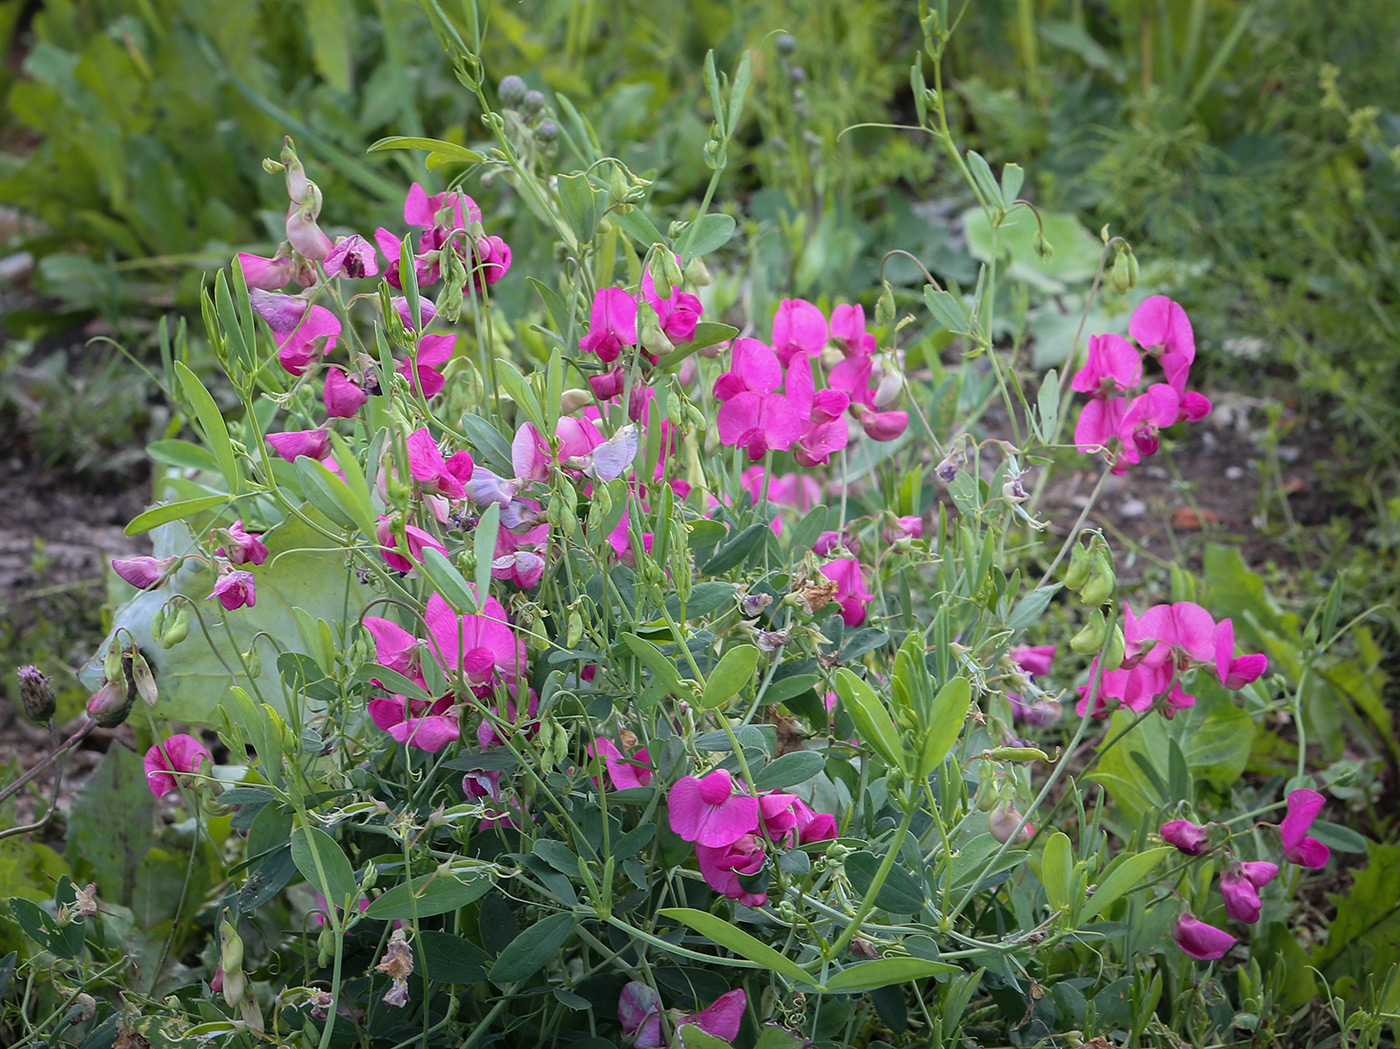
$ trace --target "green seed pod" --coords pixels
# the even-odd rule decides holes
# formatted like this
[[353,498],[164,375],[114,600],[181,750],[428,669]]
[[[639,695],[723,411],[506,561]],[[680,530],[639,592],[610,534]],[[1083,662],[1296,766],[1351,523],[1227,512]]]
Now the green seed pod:
[[1015,761],[1050,760],[1048,755],[1042,750],[1032,747],[998,747],[987,750],[983,756],[994,760]]
[[1122,666],[1125,656],[1125,639],[1123,629],[1119,626],[1115,626],[1109,636],[1102,655],[1103,667],[1106,672],[1111,672],[1117,670]]
[[160,642],[166,621],[167,617],[168,605],[164,604],[156,610],[152,617],[151,624],[151,637],[153,641]]
[[1111,561],[1103,549],[1095,550],[1091,565],[1089,578],[1080,592],[1081,601],[1092,607],[1098,607],[1112,598],[1116,585],[1116,579]]
[[591,525],[596,514],[599,525],[610,514],[612,507],[612,497],[607,484],[595,485],[592,503],[589,514]]
[[581,614],[576,610],[569,613],[567,624],[566,646],[571,649],[575,648],[580,642],[583,634],[584,624]]
[[1110,288],[1117,294],[1122,295],[1127,293],[1132,287],[1128,257],[1125,252],[1118,252],[1110,269],[1108,281]]
[[1065,573],[1063,580],[1066,589],[1077,590],[1089,580],[1090,565],[1089,551],[1083,545],[1078,544],[1072,549],[1070,564]]
[[322,929],[318,937],[317,945],[318,951],[318,966],[323,968],[329,965],[334,957],[336,942],[329,921]]
[[[671,252],[662,245],[655,244],[648,263],[648,272],[651,277],[657,296],[664,300],[669,300],[672,294],[672,286],[680,280],[671,281],[670,270],[674,268],[678,274],[679,269],[674,262]],[[667,259],[671,260],[672,266],[668,267],[666,263]]]
[[247,652],[243,653],[243,660],[249,675],[253,678],[259,677],[261,672],[261,660],[255,646],[250,648]]
[[1128,255],[1128,266],[1129,288],[1136,287],[1139,282],[1140,276],[1138,260],[1129,248]]
[[1070,648],[1077,653],[1085,655],[1095,653],[1102,649],[1107,639],[1107,626],[1101,609],[1095,609],[1079,632],[1070,640]]
[[245,980],[242,969],[244,957],[244,945],[235,927],[225,917],[220,924],[220,938],[221,944],[220,963],[224,976],[222,992],[226,1003],[231,1007],[238,1005],[242,1001],[245,987]]
[[158,697],[158,691],[152,670],[143,655],[138,650],[132,654],[131,665],[131,680],[139,697],[150,707],[155,707]]
[[168,650],[183,641],[188,637],[190,626],[188,610],[181,604],[172,615],[167,616],[166,623],[159,639],[161,647]]

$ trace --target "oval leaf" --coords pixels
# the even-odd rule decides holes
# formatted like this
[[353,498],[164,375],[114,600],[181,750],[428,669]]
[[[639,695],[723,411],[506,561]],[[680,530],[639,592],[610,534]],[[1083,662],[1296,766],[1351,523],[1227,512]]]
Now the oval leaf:
[[1070,902],[1072,867],[1071,841],[1066,834],[1057,831],[1047,842],[1041,861],[1041,878],[1051,908],[1056,911],[1066,911]]
[[358,899],[359,885],[349,861],[339,844],[327,833],[317,828],[300,827],[294,830],[291,839],[292,858],[297,868],[312,886],[330,903],[342,909]]
[[448,913],[475,901],[489,891],[493,884],[490,878],[481,876],[463,880],[456,876],[434,872],[392,887],[376,899],[365,912],[366,917],[382,920],[406,920]]
[[897,730],[884,705],[870,686],[846,668],[840,668],[834,680],[834,687],[862,740],[871,745],[889,766],[904,769],[904,753]]
[[791,981],[816,987],[813,977],[786,956],[713,914],[690,908],[667,908],[660,911],[659,915],[681,922],[702,935],[761,967],[781,974]]
[[1171,852],[1176,851],[1170,847],[1160,847],[1127,857],[1115,864],[1110,872],[1099,883],[1098,887],[1085,904],[1081,912],[1082,920],[1089,921],[1130,891]]
[[501,987],[529,977],[539,970],[564,946],[573,930],[575,919],[571,913],[557,913],[529,926],[504,949],[489,973],[490,980]]
[[748,644],[735,647],[726,652],[706,682],[699,704],[702,709],[718,708],[740,692],[752,679],[761,655],[756,647]]

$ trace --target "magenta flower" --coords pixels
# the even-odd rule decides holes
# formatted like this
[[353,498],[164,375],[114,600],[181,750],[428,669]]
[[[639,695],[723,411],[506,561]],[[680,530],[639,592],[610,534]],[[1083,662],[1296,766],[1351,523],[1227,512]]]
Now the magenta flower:
[[277,454],[288,462],[293,462],[302,455],[320,461],[331,455],[331,444],[328,432],[322,428],[266,434],[265,439]]
[[256,604],[255,578],[250,572],[243,570],[233,570],[221,574],[215,584],[212,592],[205,600],[217,598],[227,612],[243,607],[252,607]]
[[841,350],[845,357],[868,356],[876,351],[878,347],[875,336],[866,332],[866,321],[863,306],[843,304],[833,308],[830,319],[830,338]]
[[432,398],[445,387],[445,378],[440,370],[453,356],[457,335],[423,335],[419,340],[417,353],[411,360],[407,358],[399,362],[397,371],[408,380],[411,389],[420,390],[425,398]]
[[825,317],[816,305],[801,299],[782,300],[774,317],[773,326],[772,349],[785,369],[796,354],[820,355],[828,340],[828,325]]
[[[1215,621],[1206,609],[1192,602],[1154,605],[1130,623],[1125,623],[1125,640],[1139,654],[1136,661],[1152,667],[1172,661],[1181,669],[1192,663],[1209,663],[1215,658]],[[1156,641],[1143,653],[1142,647],[1152,641]]]
[[599,375],[588,376],[587,381],[595,397],[601,401],[607,401],[621,394],[625,386],[626,374],[625,369],[618,367]]
[[161,559],[143,555],[132,558],[111,560],[111,566],[118,576],[131,585],[141,590],[148,590],[163,582],[178,558],[173,557]]
[[506,745],[506,740],[498,730],[498,726],[508,734],[521,729],[527,737],[532,738],[538,731],[537,717],[539,706],[539,697],[535,690],[528,689],[523,726],[515,700],[517,693],[516,686],[512,685],[510,695],[497,701],[495,705],[496,720],[484,716],[478,724],[477,733],[478,743],[484,750]]
[[1195,348],[1192,326],[1183,308],[1167,297],[1158,295],[1144,300],[1134,312],[1129,324],[1129,334],[1148,352],[1158,355],[1169,382],[1174,386],[1184,386],[1186,373],[1194,360]]
[[596,354],[603,362],[610,363],[616,360],[624,347],[633,346],[637,344],[637,302],[622,289],[614,287],[599,288],[595,295],[591,312],[589,332],[581,339],[579,346],[583,352]]
[[1309,789],[1298,789],[1290,793],[1287,800],[1287,813],[1279,828],[1283,843],[1285,860],[1302,866],[1318,870],[1326,865],[1330,856],[1329,847],[1307,833],[1325,804],[1325,798],[1319,793]]
[[474,471],[474,464],[468,452],[457,452],[450,459],[445,461],[436,442],[426,427],[411,433],[406,440],[410,473],[416,490],[428,495],[443,495],[450,499],[461,499],[465,496],[464,482],[469,481]]
[[[662,1035],[660,1019],[662,1009],[660,996],[653,988],[639,981],[632,981],[625,986],[619,999],[618,1014],[624,1037],[637,1049],[661,1049],[665,1044]],[[671,1010],[672,1023],[675,1029],[690,1023],[708,1034],[725,1042],[731,1042],[737,1037],[747,1003],[746,993],[741,988],[722,995],[698,1014],[683,1014],[678,1010]]]
[[197,774],[204,761],[212,764],[212,756],[203,743],[191,735],[182,733],[173,735],[148,749],[144,759],[144,767],[149,788],[155,797],[162,797],[178,789],[177,776]]
[[640,748],[629,757],[624,755],[607,737],[600,737],[587,744],[586,751],[589,756],[601,756],[613,789],[619,790],[649,786],[652,780],[654,771],[646,748]]
[[1268,664],[1267,657],[1261,653],[1234,657],[1234,634],[1232,620],[1226,617],[1217,625],[1214,636],[1215,650],[1215,670],[1222,684],[1233,690],[1239,689],[1259,678],[1267,669]]
[[1237,938],[1225,931],[1198,920],[1189,911],[1179,917],[1173,929],[1173,937],[1184,952],[1199,960],[1219,960],[1238,942]]
[[1090,336],[1086,363],[1074,376],[1071,382],[1071,389],[1101,400],[1134,390],[1142,379],[1142,363],[1139,351],[1125,339],[1115,333]]
[[217,556],[226,557],[232,564],[239,565],[248,564],[261,565],[265,563],[269,553],[267,548],[261,540],[261,535],[247,532],[239,519],[226,529],[215,530],[217,534],[222,534],[226,545],[216,550]]
[[793,802],[792,809],[796,818],[795,830],[798,844],[805,845],[820,841],[834,840],[838,835],[838,828],[835,817],[830,814],[817,812],[799,799]]
[[373,616],[364,616],[361,621],[376,643],[376,660],[381,665],[402,674],[426,689],[426,682],[421,671],[421,653],[427,647],[425,642],[409,633],[399,625],[385,618]]
[[364,237],[357,234],[337,240],[325,258],[323,265],[326,276],[330,278],[342,276],[353,279],[376,276],[379,272],[378,261],[374,247]]
[[1226,910],[1230,917],[1236,920],[1251,924],[1258,921],[1262,907],[1259,891],[1278,874],[1278,866],[1269,862],[1245,862],[1232,864],[1220,877],[1220,889],[1225,902]]
[[1013,646],[1008,653],[1009,657],[1029,675],[1043,675],[1048,674],[1052,666],[1056,649],[1056,645],[1030,646]]
[[[636,568],[636,555],[631,540],[629,512],[625,510],[619,521],[607,538],[608,543],[618,562],[630,568]],[[642,541],[644,552],[651,553],[654,537],[652,533],[642,533]]]
[[867,410],[860,415],[861,425],[867,436],[876,441],[891,441],[896,439],[906,431],[908,424],[908,413],[904,411],[875,411]]
[[766,892],[752,893],[742,885],[740,876],[752,876],[761,870],[765,860],[764,845],[755,833],[746,833],[736,841],[720,847],[710,847],[696,843],[695,850],[698,867],[707,884],[715,891],[748,907],[761,907],[767,900]]
[[670,828],[685,840],[712,848],[722,848],[757,830],[759,815],[759,799],[747,795],[734,793],[732,779],[728,771],[717,768],[702,779],[690,775],[680,778],[671,789],[668,803]]
[[367,704],[367,710],[376,726],[387,733],[399,743],[431,753],[437,753],[460,737],[460,728],[450,694],[432,702],[411,700],[399,695],[371,699]]
[[[393,517],[380,516],[376,530],[376,537],[379,544],[381,557],[392,570],[409,573],[414,567],[413,562],[394,550],[398,547],[398,535],[394,527]],[[446,549],[433,535],[414,525],[404,523],[403,530],[407,543],[409,555],[415,560],[421,562],[424,550],[431,547],[446,556]]]
[[726,445],[745,448],[751,461],[761,460],[769,450],[788,450],[801,434],[801,424],[797,411],[785,396],[774,394],[761,394],[745,390],[724,402],[717,413],[716,423],[721,442]]
[[800,436],[792,448],[795,461],[801,466],[810,467],[826,463],[833,452],[839,451],[846,446],[848,435],[844,415],[850,399],[845,393],[831,390],[816,391],[809,357],[804,354],[795,355],[789,366],[786,381],[786,397],[796,412],[801,426]]
[[474,258],[476,269],[476,285],[479,290],[484,285],[493,285],[505,276],[511,267],[512,259],[512,252],[509,246],[501,237],[492,235],[480,238],[474,242]]
[[776,391],[783,382],[783,367],[772,350],[757,339],[742,337],[733,340],[731,345],[730,370],[720,375],[715,384],[713,393],[717,400],[726,401],[746,391],[763,394],[770,394]]
[[1208,844],[1209,836],[1206,828],[1184,819],[1178,819],[1161,824],[1160,831],[1163,840],[1185,854],[1192,856],[1199,856],[1205,851]]
[[691,341],[704,308],[697,296],[681,291],[679,287],[672,285],[670,297],[663,299],[658,294],[649,268],[644,272],[641,284],[642,293],[657,314],[659,327],[672,343],[683,343]]
[[875,595],[866,589],[865,577],[859,561],[853,558],[842,558],[827,563],[820,568],[822,575],[838,584],[836,599],[840,607],[842,618],[846,625],[852,627],[860,625],[866,619],[866,607]]
[[306,287],[314,282],[314,276],[305,264],[284,253],[286,249],[286,245],[271,259],[246,253],[239,253],[236,258],[243,273],[246,287],[274,293],[285,287],[294,280]]
[[341,329],[340,321],[328,310],[320,306],[309,305],[300,297],[274,293],[255,288],[250,291],[250,301],[255,311],[266,321],[273,333],[279,360],[289,374],[300,376],[314,359],[329,353],[334,348]]
[[352,378],[339,368],[331,368],[327,370],[323,391],[323,402],[328,416],[332,418],[352,418],[368,400],[368,395],[361,387],[357,378]]
[[433,653],[449,676],[462,679],[477,694],[490,692],[496,680],[511,684],[524,672],[526,664],[524,641],[518,641],[507,623],[504,608],[492,597],[481,601],[479,614],[458,616],[439,594],[435,593],[428,598],[425,616]]

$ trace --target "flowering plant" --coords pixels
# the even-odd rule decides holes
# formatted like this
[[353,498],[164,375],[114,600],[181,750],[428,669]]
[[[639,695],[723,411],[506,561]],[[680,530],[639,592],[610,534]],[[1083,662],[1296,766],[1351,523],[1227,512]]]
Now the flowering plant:
[[[205,300],[207,336],[241,408],[226,419],[176,336],[167,342],[168,384],[199,439],[162,441],[152,454],[172,468],[132,531],[153,530],[157,554],[114,566],[136,589],[92,671],[94,717],[119,722],[139,692],[151,717],[216,731],[220,761],[192,735],[161,729],[144,763],[150,792],[188,796],[229,857],[202,906],[219,942],[183,1000],[182,1036],[313,1045],[859,1045],[916,1028],[937,1044],[974,1024],[986,1001],[1062,1030],[1146,1029],[1164,989],[1160,971],[1123,1006],[1082,957],[1089,942],[1126,964],[1144,950],[1188,982],[1194,960],[1224,959],[1237,942],[1192,879],[1210,881],[1217,854],[1224,913],[1245,925],[1282,906],[1272,857],[1316,868],[1328,850],[1308,829],[1326,799],[1297,783],[1271,852],[1263,822],[1208,786],[1240,747],[1188,764],[1178,741],[1243,716],[1229,692],[1256,692],[1268,660],[1236,651],[1233,623],[1186,596],[1135,612],[1118,594],[1109,545],[1080,518],[1058,550],[1024,552],[1041,533],[1033,471],[1061,442],[1062,401],[1087,393],[1072,443],[1120,474],[1157,449],[1163,431],[1211,410],[1185,383],[1195,346],[1183,310],[1159,295],[1138,306],[1126,339],[1100,334],[1067,387],[1051,372],[1032,407],[994,339],[995,265],[970,299],[928,278],[928,331],[951,331],[994,362],[1009,432],[987,436],[974,416],[939,417],[886,285],[873,308],[784,298],[733,326],[720,320],[706,262],[736,231],[728,214],[706,211],[663,232],[646,211],[647,182],[607,155],[576,113],[579,172],[550,171],[551,121],[521,118],[522,86],[505,80],[493,100],[473,50],[441,24],[495,140],[480,151],[437,140],[384,141],[505,180],[549,229],[570,265],[532,280],[539,306],[507,316],[492,289],[527,278],[463,178],[439,192],[407,190],[401,229],[331,236],[318,227],[321,198],[290,141],[269,169],[286,178],[286,241],[270,259],[243,254]],[[963,169],[993,232],[1018,208],[1019,173],[953,147],[936,90],[922,90],[919,113]],[[730,81],[707,69],[717,124],[705,154],[717,185],[751,77],[747,58]],[[1149,731],[1168,739],[1174,797],[1116,759]],[[1076,756],[1091,733],[1100,737],[1092,761],[1116,805],[1087,811]],[[940,61],[948,32],[927,21],[929,58]],[[1077,679],[1080,698],[1070,732],[1060,698]],[[1221,818],[1200,826],[1179,805],[1208,807]],[[1082,624],[1063,649],[1054,633],[1072,617]],[[1070,805],[1077,843],[1055,820]]]

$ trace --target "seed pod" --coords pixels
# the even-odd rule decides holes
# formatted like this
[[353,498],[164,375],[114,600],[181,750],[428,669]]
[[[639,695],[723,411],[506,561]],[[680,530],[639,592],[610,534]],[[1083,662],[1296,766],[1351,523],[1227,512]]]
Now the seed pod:
[[575,648],[580,642],[583,634],[584,624],[581,614],[576,610],[569,613],[567,624],[566,646],[571,649]]
[[1087,605],[1094,607],[1100,606],[1112,597],[1116,586],[1116,579],[1111,561],[1102,548],[1096,550],[1091,561],[1089,579],[1084,585],[1080,593],[1081,600]]
[[1102,655],[1103,668],[1107,673],[1117,670],[1122,666],[1125,656],[1125,639],[1123,629],[1119,626],[1115,626],[1111,632]]
[[1132,287],[1127,254],[1121,251],[1117,253],[1109,273],[1108,283],[1111,289],[1117,294],[1122,295],[1127,293]]
[[182,605],[176,609],[174,613],[167,616],[159,641],[162,648],[168,650],[188,637],[190,627],[188,610]]
[[1101,610],[1095,609],[1083,627],[1070,641],[1070,648],[1078,654],[1090,654],[1098,652],[1103,647],[1107,637],[1107,626]]
[[158,692],[153,673],[146,659],[138,650],[133,653],[131,659],[131,681],[138,695],[148,706],[153,708],[157,704]]

